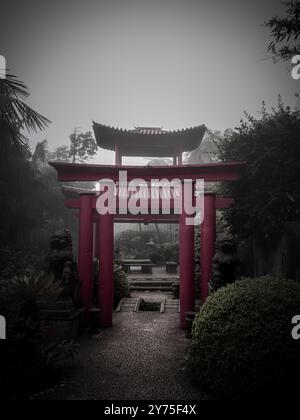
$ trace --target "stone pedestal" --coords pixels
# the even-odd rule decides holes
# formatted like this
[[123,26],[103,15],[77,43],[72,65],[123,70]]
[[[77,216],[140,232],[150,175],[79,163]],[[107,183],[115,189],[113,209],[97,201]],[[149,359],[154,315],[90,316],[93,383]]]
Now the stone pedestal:
[[86,308],[80,308],[78,309],[54,309],[50,310],[44,309],[40,310],[39,319],[43,322],[52,330],[54,335],[60,338],[64,338],[75,339],[82,335],[84,331],[86,322]]

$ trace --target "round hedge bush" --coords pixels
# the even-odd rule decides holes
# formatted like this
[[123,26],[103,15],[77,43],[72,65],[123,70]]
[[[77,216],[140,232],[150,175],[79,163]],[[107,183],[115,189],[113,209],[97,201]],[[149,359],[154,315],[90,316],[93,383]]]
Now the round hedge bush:
[[291,321],[294,316],[300,313],[300,284],[290,280],[263,277],[254,279],[244,279],[222,289],[209,297],[196,318],[193,326],[192,345],[190,355],[190,366],[193,374],[198,383],[217,397],[236,398],[258,395],[262,396],[292,389],[293,380],[299,375],[300,357],[300,341],[293,340],[291,334],[293,326]]

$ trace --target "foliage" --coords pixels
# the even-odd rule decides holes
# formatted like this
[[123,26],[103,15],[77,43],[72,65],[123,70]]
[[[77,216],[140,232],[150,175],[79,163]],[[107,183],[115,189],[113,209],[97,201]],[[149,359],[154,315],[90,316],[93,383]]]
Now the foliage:
[[54,281],[54,279],[43,275],[43,273],[36,273],[29,271],[28,273],[22,274],[13,278],[9,281],[2,283],[1,287],[0,306],[2,308],[2,312],[9,320],[10,318],[9,313],[14,317],[19,316],[22,312],[25,316],[33,314],[31,313],[25,313],[27,307],[33,308],[35,304],[35,311],[38,311],[38,300],[42,298],[46,298],[54,301],[58,299],[62,292],[59,283]]
[[77,134],[76,129],[75,132],[70,135],[70,151],[69,156],[74,164],[77,160],[81,163],[85,162],[93,157],[97,152],[98,147],[96,142],[91,132],[81,133]]
[[300,300],[300,285],[290,280],[286,280],[269,277],[252,279],[245,279],[221,289],[210,297],[204,305],[196,318],[193,327],[192,346],[190,354],[190,365],[194,376],[201,386],[205,387],[218,397],[231,397],[239,398],[252,395],[261,396],[278,391],[282,393],[293,386],[293,381],[299,374],[299,342],[294,341],[291,336],[292,327],[291,320],[299,312]]
[[38,168],[38,166],[40,163],[44,163],[46,162],[47,154],[47,140],[45,140],[41,142],[38,142],[36,146],[35,151],[32,157],[32,161]]
[[48,247],[48,241],[52,231],[64,227],[65,223],[72,223],[71,219],[64,206],[64,198],[60,187],[56,178],[55,172],[49,165],[43,165],[39,168],[28,159],[20,150],[16,149],[14,145],[8,145],[6,153],[0,156],[0,201],[1,199],[0,212],[1,221],[0,228],[0,245],[3,249],[5,247],[24,248],[37,248],[45,251]]
[[5,136],[9,132],[0,126],[0,134],[2,142],[2,153],[0,153],[0,215],[1,219],[0,232],[0,245],[3,247],[9,244],[17,245],[19,241],[24,242],[25,230],[32,230],[41,223],[42,217],[41,207],[37,199],[41,186],[37,180],[34,169],[31,165],[27,157],[22,150],[17,147],[16,144]]
[[31,252],[24,252],[19,250],[11,249],[0,249],[0,281],[8,281],[14,277],[34,271],[34,270],[43,271],[45,262],[43,257],[36,255]]
[[164,260],[162,252],[160,252],[160,249],[155,250],[155,251],[150,253],[149,257],[152,263],[156,265],[158,265],[163,264]]
[[174,243],[166,242],[168,243],[164,243],[161,250],[163,257],[163,261],[170,261],[179,262],[179,246],[178,242]]
[[24,147],[27,147],[26,138],[21,134],[20,130],[25,129],[30,132],[44,129],[50,122],[50,121],[35,111],[25,104],[24,99],[28,98],[29,94],[28,89],[24,83],[17,80],[15,76],[11,75],[7,75],[6,78],[0,79],[0,124],[10,131],[10,136],[16,145]]
[[[173,238],[177,236],[178,228],[174,231],[173,224],[170,231],[170,227],[166,228],[160,225],[159,234],[160,237],[158,238],[157,230],[152,226],[145,230],[138,231],[131,229],[120,233],[116,238],[116,246],[119,251],[126,251],[126,257],[127,258],[150,258],[156,264],[171,260],[178,261],[178,241]],[[153,246],[148,246],[149,242],[153,242]],[[156,244],[154,241],[156,238]],[[125,243],[126,245],[126,250],[125,249]]]
[[74,348],[72,344],[52,336],[45,325],[39,321],[39,299],[56,301],[63,291],[53,278],[31,272],[27,272],[12,279],[0,282],[0,313],[6,317],[7,323],[7,339],[0,349],[0,388],[2,392],[14,395],[20,392],[27,392],[43,378],[44,381],[50,370],[54,369],[67,359],[74,357]]
[[68,146],[67,145],[63,145],[56,148],[49,156],[49,160],[53,161],[62,162],[69,162],[70,156],[70,151]]
[[[46,151],[40,147],[35,153],[35,158],[31,161],[28,154],[26,154],[11,141],[7,141],[6,145],[2,144],[2,153],[0,153],[0,215],[1,219],[0,230],[0,248],[8,247],[32,249],[34,247],[45,251],[48,247],[48,239],[52,232],[65,226],[65,223],[72,226],[72,218],[64,206],[64,198],[54,170],[43,161]],[[6,141],[3,135],[2,140]]]
[[293,111],[279,100],[278,108],[268,114],[263,107],[262,116],[259,120],[250,116],[234,131],[227,131],[223,139],[219,144],[219,150],[221,161],[246,161],[247,165],[239,181],[224,185],[220,189],[220,193],[234,198],[235,204],[232,209],[226,211],[225,216],[227,222],[233,227],[233,231],[243,237],[255,236],[262,241],[276,239],[280,234],[286,221],[299,221],[300,195],[299,181],[300,177],[300,144],[299,140],[300,120],[300,111]]
[[23,103],[22,99],[26,98],[29,94],[25,85],[11,76],[6,79],[0,79],[0,95],[1,99],[0,114],[0,215],[1,220],[0,229],[0,248],[10,247],[30,249],[35,246],[41,250],[47,246],[47,241],[51,230],[58,229],[64,223],[63,218],[69,222],[63,201],[63,196],[53,170],[44,162],[47,158],[46,141],[39,142],[32,158],[26,140],[20,131],[23,127],[31,131],[45,128],[48,121]]
[[78,162],[83,163],[90,159],[94,157],[97,152],[98,147],[94,138],[91,132],[81,133],[77,134],[76,129],[70,136],[70,145],[64,145],[57,147],[54,151],[49,153],[48,157],[50,161],[65,162],[70,162],[70,160],[74,163]]
[[122,299],[130,296],[130,290],[127,275],[124,271],[119,268],[121,267],[115,267],[114,278],[114,308],[116,308]]
[[44,374],[45,370],[72,353],[72,346],[58,341],[51,337],[48,330],[39,320],[38,298],[54,298],[60,294],[60,290],[52,280],[33,274],[33,266],[42,268],[43,264],[31,254],[34,248],[40,253],[48,246],[50,232],[64,223],[65,212],[62,192],[56,179],[54,170],[45,163],[47,156],[46,141],[39,142],[32,158],[27,141],[21,130],[35,131],[45,128],[49,121],[28,107],[23,100],[29,96],[26,86],[11,76],[6,79],[0,79],[0,219],[0,313],[7,318],[8,334],[7,340],[1,342],[0,353],[0,385],[3,392],[16,392],[34,382],[34,378]]
[[298,41],[300,34],[300,4],[299,0],[289,0],[284,3],[286,7],[286,15],[283,17],[275,16],[264,24],[271,30],[272,40],[268,47],[268,51],[272,54],[275,60],[281,59],[286,61],[292,58],[292,56],[300,54],[300,46]]

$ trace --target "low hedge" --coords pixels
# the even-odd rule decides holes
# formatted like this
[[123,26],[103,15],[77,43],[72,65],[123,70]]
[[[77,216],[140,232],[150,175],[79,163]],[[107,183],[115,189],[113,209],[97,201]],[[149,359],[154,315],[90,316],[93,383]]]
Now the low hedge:
[[300,314],[300,284],[290,280],[278,279],[270,277],[252,279],[245,279],[221,289],[209,298],[202,308],[193,325],[192,344],[190,355],[190,367],[197,382],[217,397],[241,398],[247,396],[260,396],[293,390],[294,379],[299,375],[300,359],[300,341],[292,340],[291,333],[293,327],[291,320],[296,314]]

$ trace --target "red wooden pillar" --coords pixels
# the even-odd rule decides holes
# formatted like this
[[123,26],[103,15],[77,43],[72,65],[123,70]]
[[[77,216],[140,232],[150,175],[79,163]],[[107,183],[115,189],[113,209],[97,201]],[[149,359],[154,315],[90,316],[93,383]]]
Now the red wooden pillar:
[[79,241],[78,264],[79,276],[82,283],[81,292],[81,299],[83,304],[89,309],[92,305],[93,274],[93,211],[92,206],[93,194],[80,194],[80,201],[79,224]]
[[[187,215],[184,210],[184,201],[183,203],[183,208],[180,217],[180,326],[182,329],[186,329],[186,312],[194,311],[195,307],[195,295],[194,272],[194,226],[186,224]],[[184,191],[182,191],[182,196],[184,200]]]
[[115,147],[115,163],[117,166],[121,166],[122,164],[122,158],[121,149],[119,144],[116,144]]
[[204,196],[204,219],[202,224],[201,233],[201,299],[203,304],[208,296],[208,285],[210,281],[212,273],[212,260],[215,253],[216,231],[216,194],[211,192],[206,192]]
[[98,231],[99,243],[99,288],[98,303],[100,310],[101,327],[111,327],[112,325],[113,306],[114,286],[114,277],[113,273],[114,269],[113,265],[114,263],[114,234],[113,223],[114,217],[110,214],[103,215],[99,215]]
[[97,214],[96,215],[94,219],[94,257],[97,258],[99,257],[99,218]]
[[178,165],[182,165],[183,161],[182,160],[182,150],[183,149],[179,148],[177,153],[178,155]]

